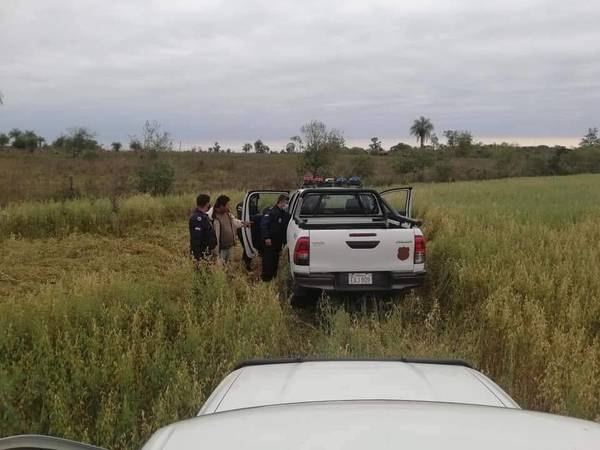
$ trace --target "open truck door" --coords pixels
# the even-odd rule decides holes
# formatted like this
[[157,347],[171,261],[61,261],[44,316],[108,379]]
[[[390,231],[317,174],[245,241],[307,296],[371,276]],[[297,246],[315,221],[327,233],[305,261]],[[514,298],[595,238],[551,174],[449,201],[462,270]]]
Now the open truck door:
[[242,220],[252,222],[252,226],[247,228],[242,228],[242,241],[246,254],[251,258],[257,257],[261,249],[260,226],[260,222],[262,218],[262,214],[265,209],[276,204],[277,200],[280,195],[289,195],[289,191],[259,190],[247,192],[243,201],[242,214]]
[[102,448],[70,440],[48,436],[38,435],[18,435],[0,439],[0,450],[104,450]]
[[412,218],[412,187],[408,186],[409,187],[399,187],[385,190],[379,193],[382,199],[384,199],[388,206],[390,206],[395,213],[403,217]]

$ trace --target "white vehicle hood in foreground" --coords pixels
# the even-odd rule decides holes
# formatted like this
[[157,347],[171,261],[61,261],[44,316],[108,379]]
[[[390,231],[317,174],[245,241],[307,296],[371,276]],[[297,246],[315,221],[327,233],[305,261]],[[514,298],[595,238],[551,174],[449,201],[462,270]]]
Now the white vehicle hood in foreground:
[[518,408],[517,404],[499,387],[481,373],[468,367],[457,365],[427,364],[394,361],[314,361],[310,362],[259,365],[243,367],[231,373],[217,388],[200,410],[199,415],[258,406],[316,401],[357,400],[408,400],[459,403]]
[[453,450],[597,450],[600,446],[600,424],[576,419],[516,409],[445,403],[394,401],[345,401],[292,404],[253,408],[206,415],[174,424],[161,429],[149,440],[142,450],[232,449],[267,450],[317,449],[376,450],[386,449]]

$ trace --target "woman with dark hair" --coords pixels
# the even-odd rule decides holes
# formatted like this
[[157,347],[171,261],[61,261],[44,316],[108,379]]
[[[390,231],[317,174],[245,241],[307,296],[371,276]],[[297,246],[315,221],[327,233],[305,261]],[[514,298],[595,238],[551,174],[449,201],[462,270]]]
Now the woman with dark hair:
[[213,208],[211,217],[217,239],[217,244],[215,251],[219,258],[226,263],[230,261],[231,255],[231,250],[235,245],[235,241],[236,231],[241,228],[251,225],[234,217],[230,210],[230,198],[225,195],[221,195],[216,200]]

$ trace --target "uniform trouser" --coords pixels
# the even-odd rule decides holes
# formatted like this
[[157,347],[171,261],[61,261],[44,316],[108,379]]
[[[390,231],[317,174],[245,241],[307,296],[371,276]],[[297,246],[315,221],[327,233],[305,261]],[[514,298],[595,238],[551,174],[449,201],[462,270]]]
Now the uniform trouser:
[[266,282],[271,281],[277,274],[281,247],[266,246],[263,248],[262,263],[262,280]]
[[206,260],[210,259],[210,252],[206,249],[196,248],[192,248],[190,251],[191,254],[196,261]]

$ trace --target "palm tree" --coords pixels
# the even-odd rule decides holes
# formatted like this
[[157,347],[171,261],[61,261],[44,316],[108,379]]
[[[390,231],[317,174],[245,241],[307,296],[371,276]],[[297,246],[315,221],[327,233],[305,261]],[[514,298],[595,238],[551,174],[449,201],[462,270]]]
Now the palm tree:
[[420,139],[420,147],[423,148],[425,141],[429,139],[434,129],[433,125],[429,119],[422,116],[418,119],[416,119],[410,129],[410,133],[417,138],[418,142]]

